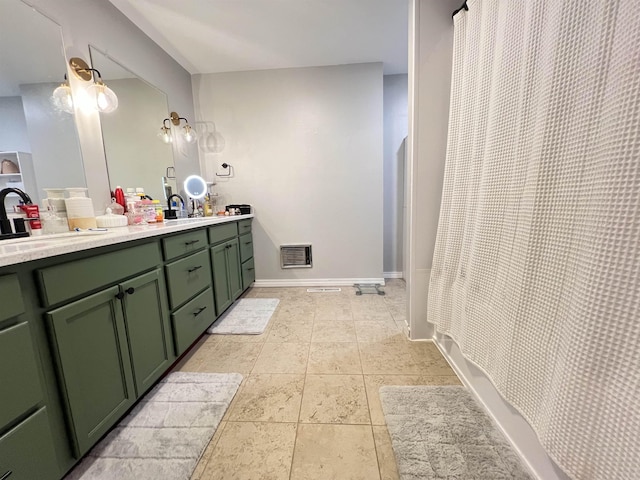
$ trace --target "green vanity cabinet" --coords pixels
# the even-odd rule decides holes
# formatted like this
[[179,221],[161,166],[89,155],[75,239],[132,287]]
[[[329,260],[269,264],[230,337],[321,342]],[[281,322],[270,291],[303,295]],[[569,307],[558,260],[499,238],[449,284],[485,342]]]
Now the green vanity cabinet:
[[13,480],[57,480],[60,475],[54,448],[54,442],[51,434],[46,407],[45,406],[0,437],[0,479]]
[[162,269],[157,269],[46,313],[55,341],[54,348],[67,409],[73,428],[75,453],[82,455],[125,413],[137,398],[149,389],[171,364],[175,358],[170,342],[171,337],[165,284]]
[[175,357],[172,352],[167,297],[164,277],[160,268],[120,284],[121,292],[125,294],[122,300],[124,308],[125,322],[137,395],[139,396],[146,392],[165,371],[169,368]]
[[46,313],[55,341],[54,346],[62,392],[66,405],[67,414],[72,424],[73,447],[78,458],[89,450],[133,404],[136,397],[124,317],[121,301],[121,289],[117,285],[72,303]]
[[[242,291],[246,290],[255,280],[255,271],[253,255],[253,238],[250,231],[239,236],[240,254],[242,277]],[[249,227],[250,229],[250,222]],[[240,230],[240,223],[239,228]]]
[[241,278],[239,242],[236,237],[223,243],[216,245],[211,248],[211,258],[215,296],[216,309],[218,316],[233,303],[233,301],[243,292]]

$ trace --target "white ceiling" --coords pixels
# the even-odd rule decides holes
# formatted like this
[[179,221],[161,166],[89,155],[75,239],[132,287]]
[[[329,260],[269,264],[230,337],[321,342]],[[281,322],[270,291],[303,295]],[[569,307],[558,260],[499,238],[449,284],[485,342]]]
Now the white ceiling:
[[371,62],[384,62],[384,74],[407,73],[408,15],[408,0],[109,0],[134,23],[192,74],[330,65]]

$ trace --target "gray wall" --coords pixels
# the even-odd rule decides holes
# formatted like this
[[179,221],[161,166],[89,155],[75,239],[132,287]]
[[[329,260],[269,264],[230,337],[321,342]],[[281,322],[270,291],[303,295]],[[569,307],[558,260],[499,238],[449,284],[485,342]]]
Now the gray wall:
[[67,113],[58,111],[51,106],[50,96],[52,92],[59,84],[40,83],[20,86],[30,145],[33,161],[37,191],[29,192],[34,200],[45,197],[42,188],[85,187],[85,179],[82,162],[80,156],[73,116]]
[[[170,109],[191,120],[194,113],[190,74],[134,25],[109,2],[104,0],[29,0],[28,2],[62,26],[66,58],[77,56],[89,61],[89,44],[94,45],[145,80],[167,93]],[[109,198],[108,179],[98,113],[77,112],[76,119],[88,186],[96,208]],[[196,145],[177,145],[176,170],[180,178],[199,170],[199,166]],[[71,75],[70,80],[74,88],[86,85]]]
[[[355,279],[382,279],[383,163],[382,159],[383,93],[382,63],[367,64],[200,75],[193,76],[198,121],[215,122],[216,130],[225,137],[226,147],[221,153],[204,152],[202,156],[203,172],[207,180],[218,180],[214,190],[222,195],[224,203],[248,203],[254,205],[257,216],[254,227],[257,284],[294,284],[351,283]],[[289,243],[313,243],[314,266],[310,269],[280,269],[279,245]],[[214,175],[223,161],[234,166],[235,176],[226,180]]]
[[30,152],[31,150],[27,133],[27,127],[23,107],[22,100],[20,96],[0,97],[0,117],[6,120],[0,129],[0,151],[13,151]]
[[405,233],[405,276],[408,280],[409,323],[413,339],[431,338],[434,329],[427,321],[427,297],[439,215],[446,153],[453,46],[453,25],[451,14],[460,4],[459,0],[449,0],[438,2],[427,0],[411,0],[410,9],[409,135],[408,140],[407,225]]
[[404,140],[408,132],[408,106],[407,102],[408,76],[404,74],[384,76],[384,136],[383,147],[384,169],[384,258],[383,262],[385,277],[401,277],[403,269],[403,232],[405,149]]

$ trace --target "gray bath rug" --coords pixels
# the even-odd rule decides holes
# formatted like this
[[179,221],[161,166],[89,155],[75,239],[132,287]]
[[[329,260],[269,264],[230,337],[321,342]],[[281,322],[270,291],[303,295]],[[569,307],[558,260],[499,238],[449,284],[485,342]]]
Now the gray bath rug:
[[242,380],[242,375],[234,374],[174,372],[161,381],[134,408],[102,441],[97,444],[65,480],[189,480],[203,452],[213,435]]
[[436,480],[445,479],[468,480],[533,480],[509,444],[469,392],[462,386],[397,386],[380,388],[380,397],[401,480]]
[[207,331],[209,334],[261,334],[265,329],[269,321],[279,302],[279,299],[246,298],[238,301],[213,324]]

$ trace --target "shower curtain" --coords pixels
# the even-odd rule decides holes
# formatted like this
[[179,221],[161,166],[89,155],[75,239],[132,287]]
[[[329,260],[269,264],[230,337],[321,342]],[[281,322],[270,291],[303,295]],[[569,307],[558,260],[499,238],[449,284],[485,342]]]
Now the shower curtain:
[[454,54],[448,143],[442,203],[428,299],[428,318],[438,331],[453,338],[466,358],[482,368],[502,395],[527,419],[550,456],[572,479],[640,479],[640,8],[634,0],[473,0],[454,19]]

